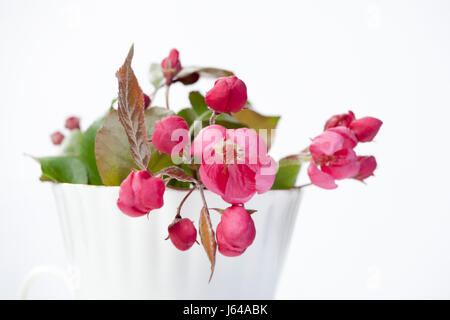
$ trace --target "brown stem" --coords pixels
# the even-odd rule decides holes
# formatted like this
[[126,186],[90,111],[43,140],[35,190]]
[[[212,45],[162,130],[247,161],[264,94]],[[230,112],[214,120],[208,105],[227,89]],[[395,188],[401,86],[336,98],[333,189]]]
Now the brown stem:
[[191,189],[190,190],[183,199],[179,205],[177,209],[177,213],[175,217],[175,219],[180,218],[181,218],[181,209],[187,199],[192,193],[196,188],[195,187]]
[[206,201],[206,200],[203,189],[203,185],[198,177],[199,176],[198,171],[199,170],[194,170],[193,172],[194,178],[198,180],[197,187],[198,188],[201,195],[202,201],[205,207],[208,209],[208,207]]
[[205,196],[204,194],[203,185],[199,183],[198,186],[197,186],[201,195],[204,206],[204,208],[205,206],[207,210],[208,208]]
[[216,118],[219,114],[218,112],[214,111],[211,116],[210,121],[210,125],[214,125],[215,124],[215,120]]
[[169,104],[169,94],[170,84],[168,85],[166,85],[166,90],[165,94],[166,106],[167,109],[170,109]]
[[309,148],[309,147],[304,148],[301,152],[297,154],[297,158],[298,157],[300,161],[307,162],[311,160],[311,154]]
[[297,188],[302,188],[307,187],[312,185],[312,183],[308,183],[306,184],[301,185]]

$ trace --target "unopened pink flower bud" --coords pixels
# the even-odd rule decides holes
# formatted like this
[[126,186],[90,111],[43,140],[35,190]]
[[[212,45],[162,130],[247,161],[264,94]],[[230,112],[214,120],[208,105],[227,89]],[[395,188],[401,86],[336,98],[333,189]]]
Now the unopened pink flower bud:
[[172,242],[176,248],[182,251],[189,250],[196,241],[197,231],[192,221],[186,218],[180,219],[178,218],[168,227],[169,237]]
[[341,114],[332,116],[325,124],[324,130],[340,126],[349,127],[350,123],[354,120],[355,120],[355,116],[353,112],[349,111],[348,113]]
[[120,210],[125,214],[131,217],[138,217],[147,214],[152,210],[161,208],[164,204],[163,197],[165,189],[165,185],[162,179],[151,176],[145,169],[140,171],[132,171],[125,180],[123,180],[120,186],[119,197],[117,203]]
[[212,89],[208,91],[205,97],[205,101],[208,106],[212,109],[218,112],[224,113],[231,112],[237,112],[243,109],[247,101],[247,89],[245,83],[236,76],[230,76],[217,79]]
[[373,175],[373,173],[377,166],[377,164],[376,160],[374,156],[358,156],[357,159],[360,165],[359,171],[357,175],[353,178],[362,181],[369,177]]
[[66,119],[65,124],[65,128],[69,129],[70,130],[80,129],[79,118],[77,117],[70,117]]
[[376,118],[370,117],[365,117],[360,119],[352,121],[349,128],[354,133],[357,138],[359,142],[368,142],[372,141],[378,132],[382,124],[382,121]]
[[219,252],[226,256],[232,257],[241,255],[253,242],[256,234],[254,223],[249,213],[241,206],[231,206],[225,210],[221,217],[221,220],[216,229],[216,235]]
[[164,75],[166,79],[166,84],[168,85],[172,83],[173,78],[177,73],[183,69],[179,60],[179,53],[176,49],[172,49],[169,54],[169,56],[163,59],[161,63],[162,70]]
[[149,96],[147,94],[143,93],[144,103],[144,109],[146,109],[150,106],[151,100]]
[[171,155],[174,150],[175,146],[179,146],[178,150],[180,153],[182,149],[188,142],[188,126],[186,122],[182,117],[176,116],[170,116],[172,117],[167,117],[155,123],[155,128],[153,136],[152,141],[156,149],[161,152]]
[[57,131],[50,135],[51,140],[54,145],[60,145],[64,139],[64,135],[61,132]]

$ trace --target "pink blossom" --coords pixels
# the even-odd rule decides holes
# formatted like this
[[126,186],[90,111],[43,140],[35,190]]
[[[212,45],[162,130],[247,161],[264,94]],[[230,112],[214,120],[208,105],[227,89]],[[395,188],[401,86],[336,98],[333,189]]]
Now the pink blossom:
[[355,119],[355,115],[351,110],[346,114],[341,114],[332,116],[326,123],[324,130],[337,127],[345,127],[350,129],[354,133],[356,137],[359,142],[371,142],[378,132],[382,124],[382,121],[376,118],[370,117],[366,117],[359,119]]
[[163,59],[161,63],[162,70],[164,75],[166,79],[166,84],[171,84],[174,76],[183,69],[179,60],[179,53],[176,49],[172,49],[169,54],[169,56]]
[[252,198],[255,193],[261,194],[269,190],[273,184],[275,178],[276,168],[276,163],[267,153],[267,147],[265,143],[262,139],[254,130],[246,128],[234,129],[226,129],[219,125],[213,125],[202,129],[195,139],[192,145],[192,153],[197,157],[201,157],[201,165],[199,171],[202,182],[208,189],[219,195],[227,202],[233,204],[241,204],[246,202]]
[[374,156],[358,156],[357,159],[360,165],[359,171],[355,177],[353,178],[358,180],[363,181],[367,178],[373,175],[373,173],[377,166],[377,164],[376,160]]
[[357,138],[359,142],[368,142],[372,141],[377,134],[382,124],[382,121],[376,118],[370,117],[365,117],[360,119],[352,121],[349,128],[354,133]]
[[216,229],[216,235],[219,253],[229,257],[239,256],[253,243],[256,233],[255,225],[249,213],[241,206],[232,206],[227,208],[221,216],[221,220]]
[[355,120],[355,116],[353,112],[349,111],[348,113],[341,114],[332,116],[325,124],[324,130],[340,126],[349,127],[350,123],[354,120]]
[[196,241],[197,231],[192,221],[186,218],[182,219],[178,218],[168,227],[169,237],[176,248],[182,251],[189,250]]
[[181,153],[183,148],[188,142],[188,126],[186,122],[182,117],[176,116],[170,116],[172,117],[167,117],[155,123],[155,128],[153,136],[152,141],[156,149],[161,152],[171,155],[174,152]]
[[309,148],[312,156],[312,160],[308,168],[308,174],[312,183],[325,189],[333,189],[337,187],[335,180],[338,180],[353,177],[358,173],[359,167],[356,154],[353,150],[357,143],[356,137],[350,130],[344,127],[336,127],[327,130],[315,138],[313,140]]
[[79,118],[77,117],[70,117],[66,119],[65,123],[65,127],[70,130],[80,129],[79,120]]
[[64,139],[64,135],[61,132],[57,131],[50,135],[51,140],[54,145],[60,145]]
[[208,91],[205,97],[205,101],[208,106],[212,109],[219,112],[223,113],[232,112],[237,112],[241,110],[245,105],[247,101],[247,89],[245,83],[236,76],[230,76],[217,79],[212,89]]
[[138,217],[147,214],[152,210],[161,208],[164,205],[163,196],[165,189],[165,185],[162,179],[151,176],[145,169],[140,171],[132,171],[125,180],[123,180],[120,186],[119,197],[117,203],[120,210],[125,214],[131,217]]

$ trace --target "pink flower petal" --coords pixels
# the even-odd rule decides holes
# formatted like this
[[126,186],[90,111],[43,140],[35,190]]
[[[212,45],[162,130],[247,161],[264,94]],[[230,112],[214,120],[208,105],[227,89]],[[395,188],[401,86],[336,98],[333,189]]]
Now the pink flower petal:
[[176,147],[179,152],[188,142],[188,126],[186,122],[182,117],[176,116],[171,116],[163,119],[155,123],[155,129],[153,134],[152,139],[153,144],[158,151],[171,155],[174,148]]
[[199,157],[203,157],[203,150],[209,148],[218,143],[224,139],[226,135],[226,128],[219,125],[211,125],[201,130],[194,140],[191,147],[191,151],[194,156]]
[[235,257],[240,255],[247,249],[245,248],[238,248],[234,247],[228,243],[226,238],[224,236],[222,230],[222,225],[219,223],[216,230],[216,234],[218,246],[218,249],[221,254],[225,256],[231,257]]
[[238,112],[244,107],[247,100],[247,91],[245,83],[241,80],[234,76],[230,76],[228,77],[224,77],[217,79],[215,83],[213,88],[206,93],[205,100],[206,104],[212,109],[216,111],[224,113],[229,112]]
[[322,154],[329,155],[333,155],[337,151],[342,149],[345,141],[343,136],[339,133],[331,131],[332,130],[327,130],[315,138],[313,140],[309,148],[312,156],[316,161]]
[[122,212],[127,215],[131,217],[139,217],[148,213],[149,212],[141,208],[137,208],[135,198],[136,196],[133,187],[135,175],[134,171],[129,174],[127,178],[123,180],[120,186],[119,195],[118,202],[117,200],[117,205]]
[[201,164],[199,171],[200,177],[202,181],[206,188],[219,195],[224,196],[229,176],[229,173],[224,164]]
[[369,117],[365,117],[360,119],[356,120],[351,123],[349,128],[353,131],[359,142],[368,142],[372,141],[377,134],[383,122],[377,118]]
[[270,190],[275,180],[277,168],[277,166],[275,161],[272,157],[268,156],[265,158],[269,160],[268,164],[263,164],[256,173],[255,179],[256,185],[256,191],[260,194],[264,193]]
[[354,112],[350,111],[348,113],[344,114],[335,115],[330,118],[326,123],[324,129],[325,130],[332,128],[341,126],[346,127],[348,127],[353,120],[355,120]]
[[247,89],[245,83],[241,80],[234,76],[230,79],[230,95],[228,103],[228,111],[231,112],[237,112],[241,110],[245,105],[247,101]]
[[373,175],[373,173],[377,166],[377,164],[376,160],[374,156],[358,156],[358,161],[360,165],[360,168],[358,173],[354,178],[361,181]]
[[321,171],[315,164],[314,162],[311,162],[308,168],[308,176],[310,177],[311,183],[319,187],[326,189],[333,189],[337,188],[337,185],[336,185],[332,176],[326,173]]
[[229,85],[228,81],[224,80],[227,78],[220,78],[215,81],[213,88],[206,93],[205,100],[206,104],[216,111],[221,112],[228,112],[228,104],[231,93],[231,89]]
[[251,164],[258,164],[259,158],[265,156],[267,153],[268,148],[265,142],[258,134],[255,130],[247,128],[240,128],[238,129],[228,129],[226,132],[226,137],[227,141],[233,141],[244,153],[245,158],[245,162]]
[[247,202],[256,193],[255,178],[255,172],[248,166],[244,164],[235,164],[233,165],[228,165],[227,168],[229,175],[224,195],[222,196],[223,200],[231,204],[241,204]]
[[358,141],[356,137],[352,131],[345,127],[340,126],[342,127],[337,127],[329,129],[327,130],[338,133],[344,138],[344,142],[342,148],[345,149],[349,148],[353,148],[357,145]]
[[354,177],[359,171],[360,166],[355,152],[351,149],[344,149],[335,153],[334,156],[338,158],[334,163],[329,166],[322,166],[322,171],[331,175],[335,179],[339,179],[337,180],[344,179]]

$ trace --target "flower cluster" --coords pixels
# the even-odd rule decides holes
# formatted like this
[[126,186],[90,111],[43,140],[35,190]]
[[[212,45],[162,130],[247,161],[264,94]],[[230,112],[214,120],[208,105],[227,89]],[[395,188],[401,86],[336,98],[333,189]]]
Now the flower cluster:
[[[254,240],[256,232],[252,218],[244,208],[244,204],[256,194],[267,192],[272,187],[276,172],[276,163],[267,153],[267,145],[255,130],[247,128],[229,129],[217,124],[212,124],[201,130],[189,146],[189,127],[185,119],[179,116],[168,116],[156,122],[151,140],[156,150],[172,156],[187,153],[200,161],[198,170],[200,181],[197,187],[207,189],[219,195],[232,206],[223,211],[216,235],[219,252],[227,256],[241,255]],[[126,214],[133,217],[142,216],[163,205],[164,182],[160,177],[152,177],[148,171],[143,170],[138,172],[133,171],[121,184],[117,206]],[[234,75],[217,79],[213,87],[205,96],[205,104],[216,114],[242,111],[247,102],[247,90],[244,82]],[[197,232],[193,223],[189,219],[183,218],[178,214],[168,228],[169,237],[175,247],[181,250],[188,250],[196,241]],[[173,49],[167,58],[162,61],[161,65],[167,86],[171,85],[175,76],[182,70],[178,51]],[[184,150],[188,146],[189,150]]]
[[[201,190],[205,187],[218,195],[231,206],[221,211],[221,219],[216,229],[216,238],[219,252],[226,256],[232,257],[241,255],[255,240],[256,230],[252,217],[245,208],[245,204],[256,194],[261,194],[270,190],[276,177],[277,165],[273,158],[268,155],[267,144],[255,130],[248,128],[231,129],[214,123],[216,115],[239,113],[247,104],[247,89],[245,83],[235,75],[218,78],[204,98],[205,103],[212,112],[210,125],[200,130],[191,143],[188,122],[179,115],[165,117],[155,123],[154,132],[151,141],[157,151],[172,156],[184,154],[189,160],[188,164],[198,172],[199,179],[195,187]],[[357,156],[354,149],[358,143],[372,141],[382,124],[380,120],[369,117],[357,119],[351,111],[346,114],[335,115],[326,122],[324,132],[312,140],[308,150],[311,160],[308,171],[312,184],[327,189],[337,188],[335,180],[353,178],[362,181],[372,174],[377,165],[374,156]],[[147,170],[137,172],[133,171],[121,184],[118,206],[127,215],[135,217],[147,214],[154,209],[160,208],[163,204],[164,183],[160,177],[153,177]],[[168,228],[168,237],[176,248],[183,251],[189,249],[196,242],[197,231],[192,221],[183,217],[178,213]],[[176,81],[176,77],[182,69],[177,49],[173,49],[167,58],[163,59],[161,66],[167,88]],[[193,164],[199,164],[196,169]]]
[[372,141],[378,132],[382,124],[381,120],[371,117],[366,117],[359,119],[355,119],[354,112],[350,111],[346,114],[342,114],[333,116],[326,122],[324,132],[312,140],[312,142],[309,148],[312,159],[308,168],[308,173],[312,184],[327,189],[333,189],[337,187],[335,180],[339,180],[349,178],[353,178],[362,181],[372,175],[377,166],[375,157],[371,156],[357,156],[354,149],[359,142],[368,142]]
[[[383,122],[373,117],[356,118],[352,111],[332,116],[325,124],[323,132],[314,138],[309,146],[276,162],[268,153],[279,117],[260,114],[247,100],[247,87],[243,80],[227,70],[208,67],[182,67],[179,52],[173,48],[165,59],[151,67],[151,82],[155,89],[149,96],[142,91],[131,67],[134,48],[132,47],[123,65],[116,74],[119,84],[119,94],[109,109],[108,114],[95,122],[84,132],[80,131],[79,118],[69,117],[64,126],[73,132],[61,157],[35,158],[42,163],[42,180],[112,186],[120,185],[117,203],[118,208],[128,217],[141,217],[164,206],[164,192],[169,188],[183,189],[187,192],[179,205],[172,222],[167,228],[168,236],[174,247],[182,251],[190,249],[197,241],[197,234],[214,268],[216,249],[224,256],[235,257],[243,254],[256,239],[256,228],[252,214],[257,210],[246,208],[249,200],[272,189],[288,189],[296,187],[297,176],[303,162],[310,162],[307,172],[311,182],[300,186],[315,185],[324,189],[333,189],[337,187],[336,180],[349,179],[364,181],[372,175],[378,164],[374,156],[358,156],[355,151],[358,144],[373,141]],[[169,88],[174,85],[191,85],[204,76],[217,78],[204,97],[199,91],[189,92],[190,107],[175,112],[169,105]],[[190,219],[181,217],[183,204],[195,190],[200,194],[203,205],[197,227]],[[220,224],[212,226],[205,190],[215,193],[227,203],[225,209],[215,208],[220,214]],[[157,92],[165,87],[165,108],[153,106]],[[62,143],[64,136],[59,130],[51,135],[52,142],[57,145]]]
[[[70,116],[72,117],[67,118],[65,122],[65,128],[71,131],[74,130],[80,130],[80,125],[79,123],[80,121],[78,117]],[[65,137],[64,134],[59,131],[54,131],[50,136],[51,142],[55,145],[61,145]]]

